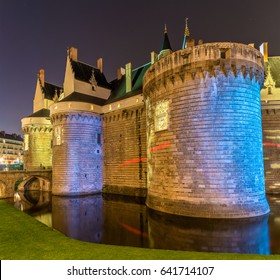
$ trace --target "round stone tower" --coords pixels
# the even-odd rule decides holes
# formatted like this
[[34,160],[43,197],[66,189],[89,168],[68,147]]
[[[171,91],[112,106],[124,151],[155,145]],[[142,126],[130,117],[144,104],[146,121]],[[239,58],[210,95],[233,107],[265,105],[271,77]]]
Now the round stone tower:
[[265,196],[263,162],[260,91],[263,81],[263,59],[261,53],[252,47],[243,44],[233,43],[207,43],[177,51],[160,59],[151,66],[146,73],[143,80],[143,85],[147,114],[148,188],[147,205],[156,210],[173,214],[198,217],[237,218],[257,216],[269,213],[269,207]]
[[[35,113],[29,117],[22,119],[22,129],[24,137],[24,167],[27,171],[47,169],[51,169],[52,165],[52,151],[51,147],[52,135],[52,127],[51,123],[50,118],[46,116]],[[44,110],[41,110],[40,113],[44,112]]]
[[52,191],[54,195],[81,195],[101,192],[102,186],[102,146],[101,141],[102,133],[102,123],[100,115],[96,111],[99,106],[81,102],[65,102],[56,102],[50,107],[51,113],[51,119],[53,126],[53,174]]

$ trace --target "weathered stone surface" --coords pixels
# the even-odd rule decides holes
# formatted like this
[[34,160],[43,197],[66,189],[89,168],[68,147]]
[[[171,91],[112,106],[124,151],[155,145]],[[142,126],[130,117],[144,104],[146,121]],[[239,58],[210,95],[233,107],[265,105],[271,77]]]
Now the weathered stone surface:
[[280,111],[277,105],[272,104],[268,104],[263,106],[262,115],[263,135],[264,163],[265,173],[266,193],[280,193],[280,155],[279,151],[280,147]]
[[53,186],[52,190],[54,195],[81,195],[101,192],[102,188],[102,121],[100,115],[90,112],[75,112],[67,113],[63,113],[53,114],[51,118],[52,120],[54,134],[53,137]]
[[52,145],[51,147],[52,139],[52,128],[51,123],[46,121],[47,122],[43,124],[39,123],[33,123],[27,124],[23,126],[23,133],[25,138],[24,161],[24,168],[28,171],[40,170],[47,169],[51,169],[52,165]]
[[[148,182],[148,190],[147,205],[154,209],[169,213],[188,216],[228,218],[247,217],[262,215],[270,211],[265,197],[263,165],[260,96],[260,88],[263,81],[263,67],[260,52],[243,44],[223,43],[207,44],[176,52],[155,63],[146,73],[144,77],[144,94],[147,112]],[[162,102],[168,102],[168,108],[166,113],[159,112]],[[225,59],[221,59],[221,54],[225,49],[227,54]]]
[[146,113],[143,105],[123,110],[118,110],[114,112],[105,114],[103,120],[103,130],[104,140],[103,147],[104,155],[103,159],[104,169],[103,192],[137,196],[144,196],[146,193],[146,162],[147,158],[146,141]]

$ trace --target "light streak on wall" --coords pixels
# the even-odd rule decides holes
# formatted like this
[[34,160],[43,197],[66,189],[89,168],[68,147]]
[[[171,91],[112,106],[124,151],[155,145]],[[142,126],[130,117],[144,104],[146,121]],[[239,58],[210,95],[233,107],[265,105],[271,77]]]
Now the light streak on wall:
[[[122,166],[134,163],[142,162],[147,160],[147,158],[137,158],[135,159],[131,159],[133,160],[126,161],[120,164],[119,166]],[[153,147],[150,148],[149,151],[152,152],[162,149],[163,149],[169,146],[170,144],[169,140],[168,142],[164,143],[164,144]]]
[[263,146],[265,146],[278,147],[276,148],[280,147],[280,144],[269,142],[265,142],[264,141]]

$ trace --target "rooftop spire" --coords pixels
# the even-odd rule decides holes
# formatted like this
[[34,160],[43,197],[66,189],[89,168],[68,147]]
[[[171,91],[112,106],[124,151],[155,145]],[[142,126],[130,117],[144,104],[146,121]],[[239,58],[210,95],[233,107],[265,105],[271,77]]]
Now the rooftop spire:
[[187,40],[190,36],[190,32],[188,26],[188,18],[186,18],[185,23],[185,29],[184,38],[183,42],[182,49],[185,49],[187,46]]
[[172,49],[170,43],[167,32],[167,27],[165,23],[164,33],[164,37],[161,50],[158,57],[159,59],[171,53],[172,53]]
[[167,25],[165,24],[164,34],[164,38],[162,46],[161,51],[166,50],[172,50],[168,36],[167,31]]

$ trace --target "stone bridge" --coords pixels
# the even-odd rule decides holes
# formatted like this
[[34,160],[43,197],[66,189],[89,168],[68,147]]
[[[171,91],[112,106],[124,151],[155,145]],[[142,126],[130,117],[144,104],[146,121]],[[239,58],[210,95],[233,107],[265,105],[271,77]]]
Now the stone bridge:
[[52,174],[52,170],[41,170],[37,171],[0,171],[0,198],[4,198],[13,197],[16,187],[21,190],[34,187],[34,183],[36,180],[36,189],[39,189],[43,191],[51,191]]

